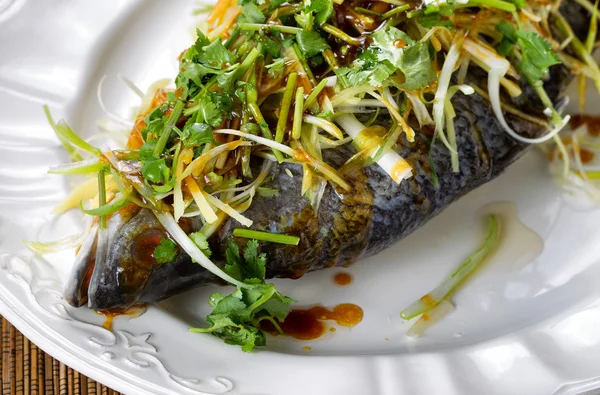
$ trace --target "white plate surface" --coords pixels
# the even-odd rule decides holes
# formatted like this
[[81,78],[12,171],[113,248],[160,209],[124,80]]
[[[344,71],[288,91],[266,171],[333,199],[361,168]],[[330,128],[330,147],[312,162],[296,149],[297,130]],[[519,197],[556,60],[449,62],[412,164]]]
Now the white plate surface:
[[[119,72],[144,89],[156,79],[176,75],[178,52],[191,43],[192,1],[63,1],[0,0],[0,260],[0,312],[47,352],[94,379],[128,394],[385,394],[574,394],[600,385],[600,226],[600,210],[575,204],[554,183],[540,154],[530,153],[497,180],[467,196],[399,244],[348,269],[354,276],[353,284],[342,289],[331,282],[337,269],[308,275],[298,281],[278,280],[276,285],[303,305],[357,303],[365,312],[364,321],[351,330],[343,329],[311,343],[285,338],[268,338],[269,348],[247,355],[211,336],[188,333],[188,326],[200,323],[208,311],[207,296],[216,289],[203,289],[178,296],[152,307],[140,318],[117,317],[113,332],[102,329],[103,318],[86,309],[73,309],[63,300],[60,290],[74,258],[73,250],[35,258],[22,245],[21,240],[53,240],[82,229],[82,216],[73,212],[56,220],[48,212],[70,191],[70,180],[46,174],[47,168],[68,160],[45,120],[41,104],[48,103],[57,117],[63,117],[84,137],[99,133],[95,122],[103,117],[95,93],[100,77],[107,75],[103,97],[108,107],[128,118],[137,100],[116,77]],[[477,210],[498,200],[515,202],[521,220],[545,240],[543,252],[535,259],[520,259],[529,251],[516,241],[505,243],[504,252],[455,297],[457,310],[417,341],[403,335],[409,325],[399,320],[399,310],[434,286],[479,244],[486,228]]]

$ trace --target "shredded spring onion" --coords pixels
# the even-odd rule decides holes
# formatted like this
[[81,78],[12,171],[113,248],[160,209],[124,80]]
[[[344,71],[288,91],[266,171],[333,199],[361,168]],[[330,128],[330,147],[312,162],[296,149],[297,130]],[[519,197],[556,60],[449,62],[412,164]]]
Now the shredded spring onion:
[[[399,155],[393,150],[389,150],[382,155],[378,160],[377,163],[396,183],[400,183],[404,179],[409,178],[412,174],[412,169],[408,163]],[[359,135],[366,127],[351,114],[344,114],[337,117],[336,120],[345,131],[352,139],[356,139]],[[371,155],[375,156],[378,150],[374,149]],[[365,147],[359,147],[362,149]]]
[[300,243],[300,238],[296,236],[259,231],[246,229],[237,228],[233,230],[233,236],[256,240],[296,246]]
[[498,248],[500,241],[500,224],[496,215],[490,215],[489,220],[489,232],[482,247],[470,257],[454,272],[432,291],[416,301],[406,308],[400,313],[400,317],[406,320],[409,320],[436,307],[442,301],[451,297],[462,283],[478,269]]
[[228,275],[211,261],[189,237],[180,227],[177,222],[171,214],[167,212],[154,212],[155,216],[164,228],[183,250],[195,261],[212,273],[231,284],[235,285],[242,288],[250,288],[250,286]]
[[83,160],[85,161],[74,162],[50,168],[48,171],[49,174],[61,174],[66,175],[85,174],[96,173],[107,168],[106,164],[100,162],[96,159]]
[[225,203],[211,195],[204,192],[203,193],[204,196],[209,203],[225,213],[245,226],[248,227],[252,225],[253,221],[244,216],[234,209],[229,205]]
[[438,87],[435,96],[433,108],[433,117],[436,127],[436,132],[440,139],[450,152],[456,155],[457,153],[456,149],[449,142],[444,131],[444,109],[446,102],[446,98],[452,75],[457,64],[460,58],[460,53],[461,45],[458,43],[453,43],[447,55],[442,68],[438,82]]
[[454,306],[449,300],[444,299],[436,306],[422,314],[422,316],[410,327],[406,333],[407,336],[415,338],[421,336],[430,328],[442,320],[447,315],[455,310]]

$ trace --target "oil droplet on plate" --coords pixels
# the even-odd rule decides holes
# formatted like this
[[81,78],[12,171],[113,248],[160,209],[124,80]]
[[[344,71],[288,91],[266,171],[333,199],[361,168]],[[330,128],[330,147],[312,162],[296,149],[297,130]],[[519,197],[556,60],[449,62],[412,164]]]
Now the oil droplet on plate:
[[305,351],[311,351],[311,347],[307,346],[304,346],[303,349]]
[[538,257],[542,253],[544,246],[544,240],[535,232],[524,224],[519,218],[516,204],[511,202],[494,202],[482,208],[478,213],[486,215],[496,214],[500,221],[501,236],[502,238],[500,246],[490,261],[491,265],[496,265],[492,262],[497,262],[502,264],[508,266],[510,270],[519,271]]
[[[323,321],[328,320],[334,320],[337,325],[352,328],[362,321],[363,317],[363,310],[357,305],[347,303],[338,305],[331,310],[322,306],[316,306],[303,310],[299,309],[295,309],[290,312],[284,321],[279,323],[280,328],[285,335],[301,340],[313,340],[319,338],[325,334],[327,328]],[[261,328],[274,335],[279,334],[268,320],[261,322]]]
[[132,306],[128,308],[124,309],[97,310],[96,313],[105,317],[105,321],[102,326],[108,330],[112,330],[113,321],[116,317],[125,315],[131,318],[136,318],[142,315],[147,309],[143,304],[139,306]]
[[352,281],[352,275],[346,272],[339,272],[334,275],[333,279],[335,283],[336,284],[340,286],[345,286],[349,285]]

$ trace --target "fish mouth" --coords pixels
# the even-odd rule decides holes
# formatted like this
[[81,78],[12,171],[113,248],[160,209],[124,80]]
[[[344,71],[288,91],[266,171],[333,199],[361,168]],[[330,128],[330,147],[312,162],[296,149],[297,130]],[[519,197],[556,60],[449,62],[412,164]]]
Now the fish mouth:
[[95,266],[96,253],[98,237],[98,225],[94,224],[90,230],[88,235],[85,239],[78,252],[71,275],[65,287],[63,292],[68,303],[76,307],[80,307],[87,304],[88,300],[88,291]]

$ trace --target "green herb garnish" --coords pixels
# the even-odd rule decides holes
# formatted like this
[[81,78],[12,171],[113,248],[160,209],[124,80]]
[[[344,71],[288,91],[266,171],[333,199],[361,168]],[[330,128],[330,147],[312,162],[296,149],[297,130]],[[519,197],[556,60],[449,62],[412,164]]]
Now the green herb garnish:
[[257,241],[253,240],[248,243],[241,258],[237,244],[231,243],[226,251],[227,264],[223,270],[232,277],[252,286],[251,288],[245,288],[237,287],[235,292],[227,296],[217,293],[210,296],[209,304],[214,310],[205,318],[211,326],[207,328],[190,328],[190,331],[200,333],[210,333],[222,339],[228,344],[241,346],[243,351],[250,352],[256,347],[266,345],[266,333],[261,329],[261,322],[267,320],[276,328],[280,330],[278,323],[284,320],[291,310],[290,305],[295,301],[278,292],[274,284],[265,284],[266,262],[266,254],[259,254]]
[[168,238],[162,238],[159,245],[154,249],[153,256],[157,263],[162,264],[174,261],[177,256],[179,252],[179,248],[175,242]]
[[550,43],[539,35],[537,32],[529,31],[524,31],[505,21],[498,26],[498,30],[503,33],[504,39],[500,44],[498,50],[502,55],[509,55],[515,47],[519,48],[521,55],[521,59],[516,66],[532,85],[542,85],[542,79],[548,75],[549,71],[549,67],[560,63],[558,57],[552,50]]

